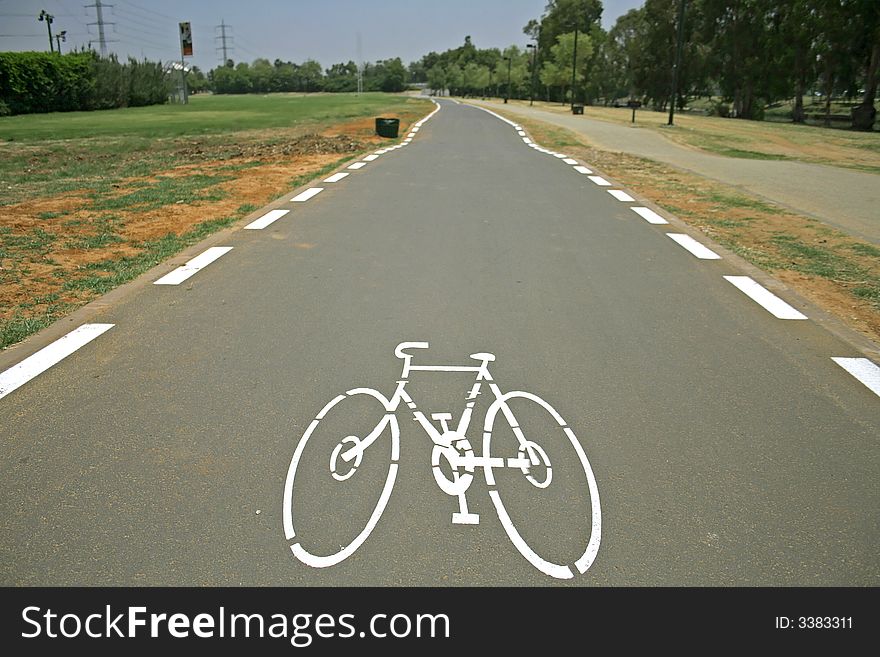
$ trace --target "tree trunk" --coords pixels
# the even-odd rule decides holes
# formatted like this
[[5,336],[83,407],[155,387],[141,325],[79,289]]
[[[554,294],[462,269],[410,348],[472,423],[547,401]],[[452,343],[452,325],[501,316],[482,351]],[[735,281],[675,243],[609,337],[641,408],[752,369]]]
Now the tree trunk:
[[830,127],[831,123],[830,117],[831,111],[831,97],[833,89],[833,76],[831,72],[831,68],[830,63],[826,63],[826,87],[825,91],[826,95],[825,102],[825,118],[823,124],[825,128]]
[[805,124],[805,113],[803,103],[803,97],[805,90],[805,76],[804,51],[799,47],[796,52],[795,67],[796,71],[795,86],[795,106],[792,113],[792,119],[794,123]]
[[873,47],[866,77],[866,83],[865,94],[862,103],[852,110],[852,128],[856,130],[869,131],[873,130],[873,126],[876,119],[876,110],[874,106],[874,101],[878,87],[878,68],[880,68],[880,42],[876,42]]

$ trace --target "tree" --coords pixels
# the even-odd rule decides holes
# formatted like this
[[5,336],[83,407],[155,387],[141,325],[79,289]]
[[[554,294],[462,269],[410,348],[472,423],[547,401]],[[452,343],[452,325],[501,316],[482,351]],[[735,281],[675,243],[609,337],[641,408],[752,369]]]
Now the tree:
[[[568,86],[571,82],[572,61],[574,57],[574,32],[559,35],[556,42],[551,49],[552,58],[559,70],[568,76]],[[577,54],[574,66],[575,73],[574,80],[576,85],[580,85],[585,80],[585,68],[592,54],[592,43],[590,38],[587,34],[578,36]]]
[[550,102],[550,88],[554,88],[558,87],[563,90],[562,97],[563,105],[565,101],[564,89],[566,85],[570,80],[565,71],[558,66],[552,61],[545,61],[542,65],[539,74],[539,78],[541,82],[545,87],[547,91],[547,101]]
[[379,72],[379,89],[384,92],[398,92],[403,91],[406,87],[406,70],[399,57],[380,62],[377,68],[382,68]]
[[323,77],[323,72],[319,63],[315,60],[309,59],[304,62],[299,68],[298,75],[301,81],[301,89],[306,92],[320,91]]
[[446,82],[450,94],[455,95],[459,94],[462,92],[464,84],[464,76],[462,68],[456,64],[453,64],[448,67],[445,72]]
[[438,91],[442,95],[447,86],[447,79],[446,72],[440,64],[436,64],[428,70],[427,79],[429,87],[435,95]]
[[853,128],[858,130],[869,131],[873,129],[877,114],[874,104],[878,89],[878,78],[880,78],[880,4],[874,0],[859,0],[858,7],[860,18],[859,22],[863,29],[863,37],[860,50],[865,62],[864,91],[861,103],[852,112]]

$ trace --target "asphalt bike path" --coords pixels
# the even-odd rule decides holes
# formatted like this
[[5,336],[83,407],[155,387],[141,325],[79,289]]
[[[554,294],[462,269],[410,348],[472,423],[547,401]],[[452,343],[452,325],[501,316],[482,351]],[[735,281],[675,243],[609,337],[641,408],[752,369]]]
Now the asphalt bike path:
[[[271,204],[258,227],[221,234],[147,275],[146,283],[91,309],[87,325],[109,325],[60,362],[0,397],[2,444],[0,580],[5,584],[325,585],[654,585],[877,584],[880,580],[876,516],[880,495],[880,403],[866,355],[813,320],[813,309],[713,245],[662,218],[562,153],[544,152],[514,126],[478,108],[440,101],[441,109],[402,147],[339,170],[347,174]],[[748,277],[791,305],[780,306],[749,286]],[[6,356],[31,356],[41,345],[38,338]],[[456,431],[465,412],[473,417],[466,434]]]
[[750,194],[759,196],[804,215],[816,218],[854,236],[880,244],[880,175],[843,168],[803,162],[734,158],[711,154],[677,144],[651,130],[635,126],[626,126],[580,116],[564,115],[514,104],[473,101],[480,104],[522,116],[541,120],[581,133],[600,149],[624,152],[662,162],[742,189]]

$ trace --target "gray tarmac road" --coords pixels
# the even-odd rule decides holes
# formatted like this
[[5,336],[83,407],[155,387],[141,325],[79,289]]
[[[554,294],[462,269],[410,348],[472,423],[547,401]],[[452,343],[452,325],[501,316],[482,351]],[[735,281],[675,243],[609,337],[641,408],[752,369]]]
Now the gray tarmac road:
[[[264,229],[228,231],[190,251],[225,245],[233,249],[179,285],[152,285],[189,255],[154,270],[141,282],[75,316],[115,327],[0,400],[0,582],[9,585],[136,584],[192,585],[875,585],[880,584],[880,449],[880,398],[830,359],[864,355],[812,318],[813,309],[718,248],[719,260],[699,260],[666,236],[681,225],[651,225],[570,164],[527,146],[511,126],[479,109],[441,101],[442,108],[406,147],[389,152],[333,184],[307,202],[273,204],[291,211]],[[355,474],[341,481],[329,476],[333,449],[346,435],[363,439],[386,414],[380,402],[362,393],[340,402],[324,416],[300,455],[292,507],[299,542],[313,554],[332,555],[353,541],[370,519],[393,461],[400,468],[386,508],[359,549],[336,565],[319,569],[294,558],[283,530],[282,497],[289,464],[301,437],[329,401],[361,386],[392,396],[402,372],[394,347],[405,341],[429,341],[429,350],[412,350],[415,365],[465,365],[476,351],[497,356],[488,368],[501,391],[528,391],[547,401],[570,426],[591,463],[601,503],[601,544],[589,570],[566,581],[545,574],[512,543],[492,503],[480,467],[466,495],[470,513],[479,513],[479,525],[452,524],[459,501],[439,490],[431,465],[432,443],[403,403],[396,413],[400,428],[399,460],[391,452],[390,425],[364,455]],[[520,536],[536,554],[553,563],[574,564],[592,533],[594,499],[575,448],[549,413],[528,399],[509,402],[529,440],[541,446],[552,465],[552,481],[544,488],[534,487],[517,468],[494,468],[496,490]],[[450,412],[457,423],[475,379],[473,372],[412,372],[407,390],[425,413]],[[779,320],[722,278],[750,274],[811,319]],[[517,439],[500,414],[492,439],[492,457],[517,458]],[[492,397],[484,384],[468,436],[478,456],[483,448],[483,419]],[[3,355],[6,367],[40,347],[46,333]],[[528,471],[539,484],[548,478],[541,462]]]
[[734,158],[716,155],[680,145],[649,129],[612,123],[580,116],[566,115],[517,104],[504,105],[496,102],[472,101],[478,104],[503,110],[515,115],[542,120],[581,133],[600,149],[624,152],[651,159],[716,180],[769,200],[803,215],[813,217],[854,236],[880,245],[880,175],[843,168],[803,162]]

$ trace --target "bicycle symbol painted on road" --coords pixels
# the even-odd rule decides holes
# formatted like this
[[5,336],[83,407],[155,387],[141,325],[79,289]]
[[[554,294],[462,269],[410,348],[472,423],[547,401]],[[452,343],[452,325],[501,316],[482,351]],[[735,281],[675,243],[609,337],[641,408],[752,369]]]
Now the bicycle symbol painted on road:
[[[489,353],[475,353],[469,357],[480,362],[477,366],[413,365],[409,350],[429,348],[427,342],[403,342],[396,347],[394,355],[403,360],[402,374],[390,399],[372,388],[354,388],[328,402],[304,432],[294,451],[285,482],[283,504],[283,528],[293,553],[300,562],[315,568],[326,568],[340,563],[358,550],[376,527],[387,505],[398,474],[400,447],[400,431],[396,413],[403,403],[433,443],[431,462],[435,482],[446,495],[457,498],[459,509],[452,514],[452,524],[479,525],[480,515],[469,510],[467,494],[477,471],[481,469],[497,516],[514,546],[539,571],[558,579],[573,579],[575,571],[584,574],[596,558],[601,538],[601,512],[597,485],[589,460],[570,426],[548,402],[530,392],[518,391],[503,393],[493,379],[488,368],[495,356]],[[356,399],[382,404],[377,424],[353,428],[354,434],[330,438],[335,445],[327,458],[317,461],[325,476],[329,473],[335,485],[356,478],[366,452],[390,430],[391,444],[387,474],[382,465],[380,476],[386,477],[381,493],[365,525],[349,543],[328,554],[316,554],[303,547],[294,510],[300,488],[297,483],[308,476],[303,465],[305,451],[330,414],[346,402]],[[578,485],[589,492],[589,536],[584,537],[576,552],[584,551],[573,563],[557,563],[538,554],[516,528],[505,505],[504,493],[496,482],[496,473],[501,471],[513,473],[527,482],[534,489],[548,489],[554,482],[554,465],[541,443],[547,444],[547,435],[527,437],[510,405],[515,399],[535,406],[560,443],[574,452],[569,460],[580,481]],[[465,407],[455,428],[449,427],[453,416],[448,413],[432,413],[430,419],[421,411],[407,390],[410,372],[474,372],[476,380],[466,397]],[[483,424],[482,453],[478,455],[467,436],[476,402],[485,384],[494,397],[487,411]],[[515,436],[516,456],[492,456],[493,434],[502,430]]]

